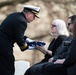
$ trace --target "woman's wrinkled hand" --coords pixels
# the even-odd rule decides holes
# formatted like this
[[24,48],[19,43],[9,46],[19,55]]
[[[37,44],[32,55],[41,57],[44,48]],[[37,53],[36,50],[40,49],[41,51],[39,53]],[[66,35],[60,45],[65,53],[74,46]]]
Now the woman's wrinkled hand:
[[52,62],[54,58],[52,56],[48,61],[48,62]]
[[65,60],[66,59],[58,59],[53,63],[56,64],[63,64]]
[[35,47],[35,48],[45,54],[47,54],[47,50],[44,49],[44,47],[38,46]]

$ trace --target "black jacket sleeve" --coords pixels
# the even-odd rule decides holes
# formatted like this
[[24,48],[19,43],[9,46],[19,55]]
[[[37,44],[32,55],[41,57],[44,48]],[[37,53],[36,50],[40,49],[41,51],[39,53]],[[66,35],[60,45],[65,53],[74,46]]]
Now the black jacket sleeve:
[[65,63],[64,61],[63,65],[68,66],[70,66],[74,64],[75,62],[76,64],[76,40],[75,38],[72,42],[71,47],[69,48],[67,57],[65,59]]
[[27,44],[25,42],[24,37],[24,33],[27,27],[27,23],[26,20],[25,20],[21,17],[19,17],[19,18],[15,20],[14,31],[15,36],[15,40],[19,46],[22,51],[23,51],[28,48]]
[[68,36],[62,35],[61,35],[55,40],[54,38],[52,41],[49,45],[48,50],[52,51],[52,55],[52,56],[51,55],[47,54],[46,53],[44,60],[43,58],[42,62],[47,62],[49,58],[51,58],[53,56],[54,56],[55,53],[57,49],[67,37]]

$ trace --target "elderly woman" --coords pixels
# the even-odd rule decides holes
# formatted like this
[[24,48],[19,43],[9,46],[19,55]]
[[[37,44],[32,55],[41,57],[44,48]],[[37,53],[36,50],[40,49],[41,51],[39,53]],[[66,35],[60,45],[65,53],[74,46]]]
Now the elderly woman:
[[45,50],[44,48],[37,46],[36,48],[45,54],[45,58],[40,62],[34,65],[27,70],[24,75],[32,75],[30,73],[30,69],[34,67],[36,65],[41,63],[48,62],[49,58],[51,58],[54,54],[56,50],[62,43],[64,39],[68,36],[69,36],[69,34],[67,30],[66,25],[64,21],[59,19],[57,19],[53,21],[51,25],[50,32],[53,37],[54,35],[54,38],[50,44],[49,45],[48,50]]
[[56,51],[53,57],[53,60],[51,60],[48,62],[43,63],[35,65],[36,66],[31,67],[30,72],[31,72],[30,75],[76,75],[76,15],[72,15],[74,16],[70,16],[68,19],[68,30],[71,32],[71,36],[68,37]]
[[69,34],[67,30],[66,25],[64,21],[59,19],[57,19],[53,21],[51,25],[50,32],[51,35],[55,37],[54,38],[50,44],[49,45],[48,50],[46,50],[38,46],[36,48],[42,52],[45,53],[45,58],[41,61],[43,62],[47,62],[50,57],[54,55],[56,50],[62,43],[67,36],[69,36]]

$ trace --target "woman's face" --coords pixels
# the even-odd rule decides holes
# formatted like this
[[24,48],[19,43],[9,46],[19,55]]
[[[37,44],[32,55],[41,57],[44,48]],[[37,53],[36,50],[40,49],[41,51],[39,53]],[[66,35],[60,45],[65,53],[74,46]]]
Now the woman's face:
[[51,35],[52,33],[53,35],[57,33],[57,29],[56,25],[51,25],[50,31]]

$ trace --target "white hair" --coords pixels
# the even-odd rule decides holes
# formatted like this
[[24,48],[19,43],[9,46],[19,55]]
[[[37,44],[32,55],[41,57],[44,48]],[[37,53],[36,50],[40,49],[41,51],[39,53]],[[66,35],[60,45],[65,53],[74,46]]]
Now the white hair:
[[64,35],[69,36],[69,33],[67,29],[66,24],[63,20],[57,19],[53,21],[52,24],[52,25],[56,25],[57,29],[57,35]]

